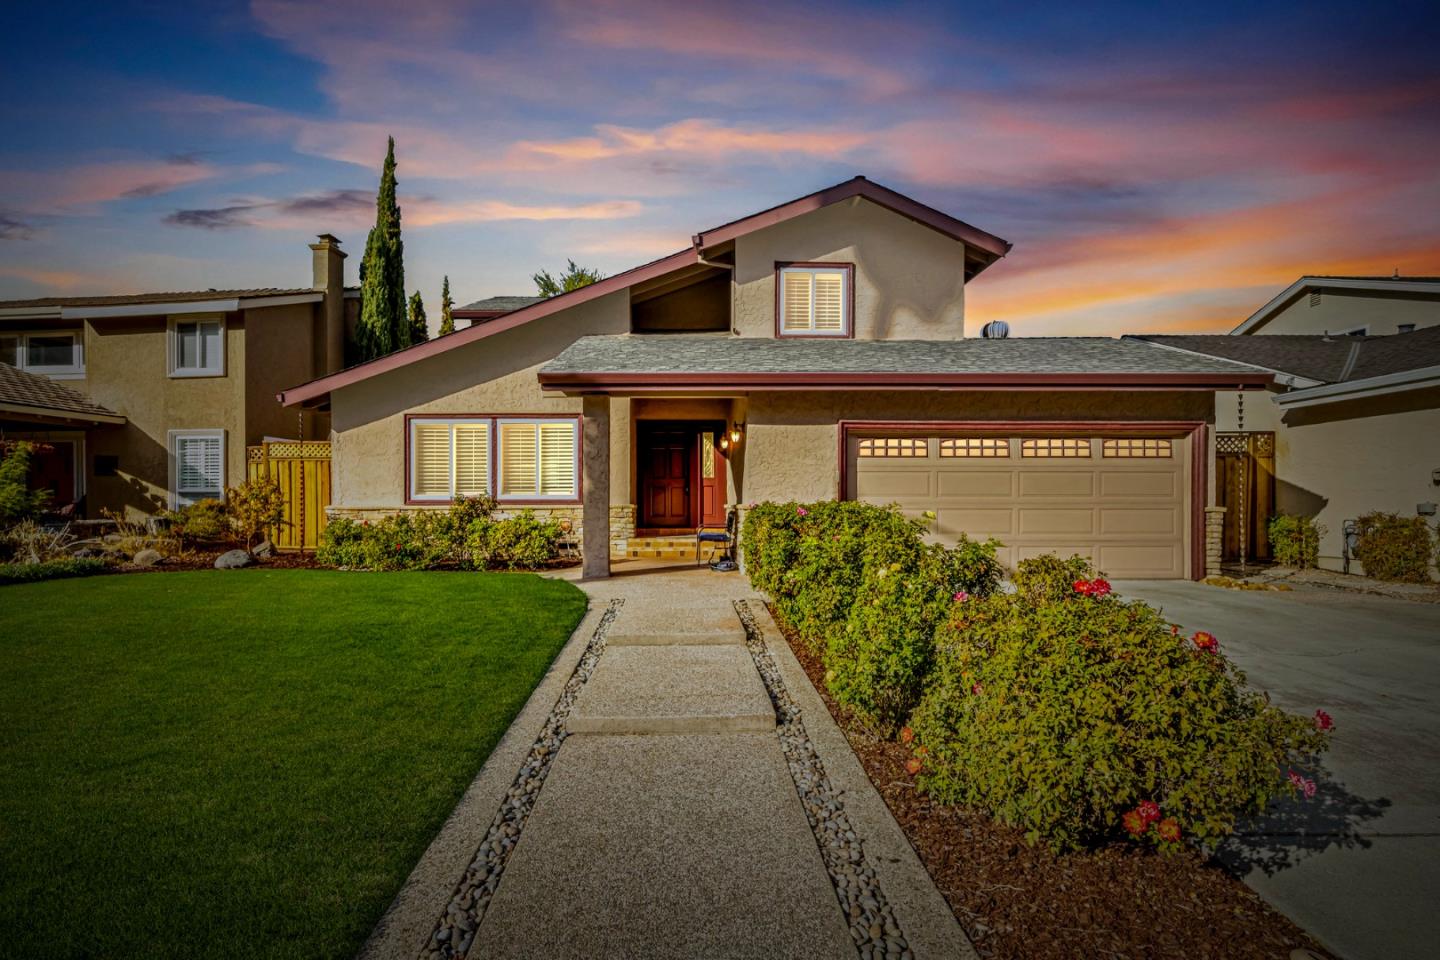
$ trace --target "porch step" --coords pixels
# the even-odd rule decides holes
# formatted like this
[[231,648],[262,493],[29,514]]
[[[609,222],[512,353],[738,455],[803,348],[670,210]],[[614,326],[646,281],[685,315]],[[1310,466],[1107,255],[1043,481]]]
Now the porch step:
[[[612,559],[648,559],[696,561],[696,539],[692,536],[656,537],[643,537],[631,538],[625,541],[623,551],[612,547]],[[706,542],[700,545],[700,557],[708,559],[713,555],[719,557],[724,545]]]

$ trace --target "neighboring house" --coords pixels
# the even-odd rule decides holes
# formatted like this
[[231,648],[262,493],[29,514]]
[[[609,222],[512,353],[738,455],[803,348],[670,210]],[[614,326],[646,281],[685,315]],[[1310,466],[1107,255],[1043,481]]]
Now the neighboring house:
[[1430,512],[1440,495],[1440,323],[1440,277],[1303,277],[1226,335],[1135,337],[1185,354],[1246,362],[1273,375],[1268,394],[1221,392],[1216,401],[1220,504],[1225,505],[1225,555],[1232,559],[1270,556],[1264,525],[1273,513],[1313,517],[1328,529],[1321,542],[1321,566],[1345,569],[1344,529],[1346,521],[1375,510],[1411,515]]
[[1205,575],[1215,390],[1264,386],[1270,376],[1251,367],[1128,341],[1099,338],[981,340],[964,338],[965,285],[1011,249],[1002,239],[862,178],[856,179],[701,233],[678,253],[389,356],[283,391],[283,404],[331,412],[334,474],[331,514],[353,518],[444,506],[455,495],[493,494],[509,510],[527,507],[572,518],[581,528],[586,575],[608,574],[611,546],[640,532],[679,533],[724,522],[728,504],[844,497],[899,503],[915,517],[933,509],[932,532],[939,538],[995,535],[1005,542],[1005,562],[1051,550],[1088,553],[1112,576],[1181,578]]
[[452,310],[452,316],[456,319],[469,320],[471,325],[487,321],[522,308],[530,306],[545,299],[538,296],[510,296],[496,296],[474,302]]
[[[274,393],[288,383],[343,369],[348,297],[352,324],[359,291],[343,290],[343,253],[336,238],[324,234],[312,247],[313,286],[305,288],[274,288],[0,301],[0,361],[29,375],[14,383],[35,402],[0,400],[0,438],[39,440],[46,448],[42,469],[32,471],[36,481],[53,489],[53,505],[76,515],[97,516],[102,508],[137,518],[207,497],[218,497],[245,478],[245,447],[267,436],[303,439],[327,436],[329,417],[288,412],[274,402]],[[41,389],[40,380],[64,387],[64,397]],[[82,397],[88,406],[76,408],[74,396]]]

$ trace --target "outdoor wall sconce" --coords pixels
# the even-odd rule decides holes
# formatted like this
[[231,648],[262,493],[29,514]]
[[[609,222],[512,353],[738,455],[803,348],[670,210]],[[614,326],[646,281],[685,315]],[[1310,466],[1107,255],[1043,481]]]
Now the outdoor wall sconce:
[[734,443],[738,443],[741,439],[745,424],[741,422],[737,422],[732,426],[729,437],[729,440]]

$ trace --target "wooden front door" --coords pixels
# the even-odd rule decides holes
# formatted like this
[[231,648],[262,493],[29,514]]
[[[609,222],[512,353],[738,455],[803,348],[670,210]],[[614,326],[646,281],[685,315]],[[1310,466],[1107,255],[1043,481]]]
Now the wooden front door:
[[71,441],[49,441],[41,444],[31,461],[29,487],[34,490],[48,490],[51,495],[47,509],[57,510],[76,501],[76,444]]
[[690,470],[694,433],[680,431],[657,431],[649,435],[643,451],[642,496],[645,515],[641,524],[648,527],[666,527],[687,528],[692,527]]

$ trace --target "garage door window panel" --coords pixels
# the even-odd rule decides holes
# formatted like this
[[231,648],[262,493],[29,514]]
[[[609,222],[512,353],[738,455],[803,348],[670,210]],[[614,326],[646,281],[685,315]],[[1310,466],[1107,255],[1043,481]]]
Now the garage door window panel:
[[1069,459],[1090,458],[1092,454],[1090,439],[1086,438],[1021,438],[1021,458],[1042,459]]

